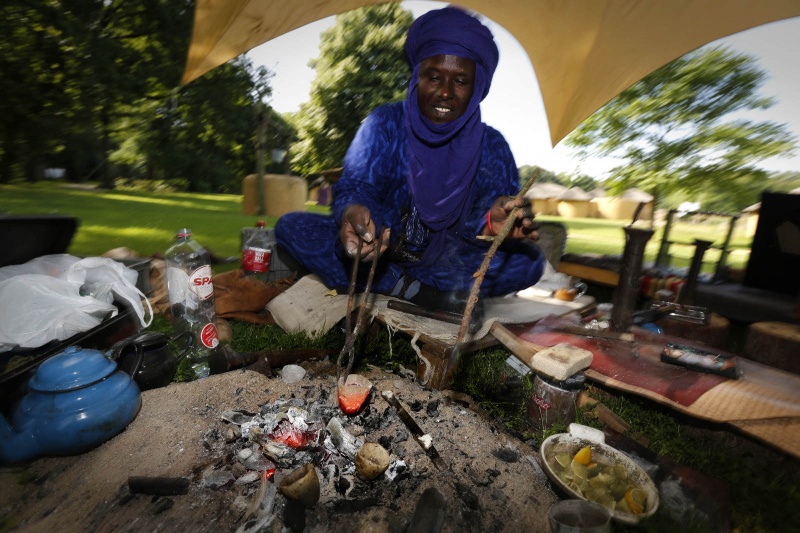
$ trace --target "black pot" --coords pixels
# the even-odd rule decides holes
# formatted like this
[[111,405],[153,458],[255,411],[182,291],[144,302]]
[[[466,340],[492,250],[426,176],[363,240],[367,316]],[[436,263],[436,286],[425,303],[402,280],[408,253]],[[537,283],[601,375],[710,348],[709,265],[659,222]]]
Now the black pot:
[[[190,332],[184,332],[174,337],[158,332],[140,332],[115,344],[112,348],[111,358],[116,360],[121,369],[132,376],[142,391],[165,386],[171,383],[175,376],[179,361],[184,358],[194,344],[194,335]],[[176,358],[170,348],[170,343],[182,340],[186,345]],[[141,351],[141,364],[137,372],[134,367]]]

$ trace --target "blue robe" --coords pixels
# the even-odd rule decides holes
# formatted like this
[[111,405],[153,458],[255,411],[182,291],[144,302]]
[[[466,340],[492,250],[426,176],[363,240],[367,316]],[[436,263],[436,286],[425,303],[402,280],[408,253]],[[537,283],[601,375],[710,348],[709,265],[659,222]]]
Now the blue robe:
[[[402,102],[380,106],[371,113],[360,127],[346,154],[341,177],[333,189],[332,216],[298,212],[283,215],[276,224],[275,233],[278,244],[310,271],[320,276],[327,286],[340,290],[348,288],[352,262],[347,256],[338,237],[339,223],[348,205],[361,204],[368,208],[377,227],[390,227],[393,249],[401,248],[405,254],[390,252],[381,256],[373,284],[373,292],[399,296],[400,287],[408,277],[443,291],[470,291],[474,275],[491,243],[477,240],[486,221],[486,214],[500,195],[514,196],[519,189],[518,172],[508,144],[499,132],[487,126],[482,140],[480,165],[465,206],[468,211],[463,228],[453,227],[448,230],[443,247],[431,264],[415,264],[412,259],[428,246],[428,232],[416,212],[408,183],[408,143]],[[503,244],[494,256],[481,287],[480,296],[504,295],[529,287],[541,277],[545,260],[540,248],[528,240],[509,240]],[[369,262],[358,268],[362,286],[366,280]]]

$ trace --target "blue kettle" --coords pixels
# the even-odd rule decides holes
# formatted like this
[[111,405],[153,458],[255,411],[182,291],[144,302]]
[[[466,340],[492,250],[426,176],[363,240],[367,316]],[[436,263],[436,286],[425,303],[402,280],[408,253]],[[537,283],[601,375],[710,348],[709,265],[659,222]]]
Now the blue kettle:
[[[41,363],[27,385],[27,392],[12,411],[11,423],[0,415],[0,463],[25,461],[40,456],[57,456],[78,454],[90,450],[120,433],[135,419],[141,406],[141,392],[135,381],[118,367],[114,358],[99,351],[72,346]],[[138,350],[138,361],[132,373],[137,373],[143,355]]]

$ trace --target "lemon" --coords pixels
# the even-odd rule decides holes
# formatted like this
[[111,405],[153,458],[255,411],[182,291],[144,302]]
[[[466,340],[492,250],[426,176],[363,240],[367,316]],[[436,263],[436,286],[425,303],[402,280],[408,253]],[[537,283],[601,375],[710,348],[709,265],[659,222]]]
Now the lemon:
[[556,461],[561,467],[566,468],[568,467],[571,461],[571,456],[567,453],[558,453],[560,454],[556,454],[555,459]]
[[576,493],[579,497],[583,497],[583,492],[579,486],[574,482],[571,482],[566,485],[568,489],[569,489]]
[[591,464],[592,452],[591,447],[587,445],[578,451],[572,459],[577,463],[585,466]]
[[617,511],[633,514],[632,510],[630,508],[626,502],[624,498],[619,500],[618,500],[615,505]]
[[575,478],[579,480],[586,480],[587,476],[586,475],[586,467],[583,465],[573,460],[571,463],[571,468]]
[[641,489],[636,488],[632,488],[625,493],[624,500],[628,505],[628,506],[634,514],[642,514],[646,508],[647,496],[646,492]]

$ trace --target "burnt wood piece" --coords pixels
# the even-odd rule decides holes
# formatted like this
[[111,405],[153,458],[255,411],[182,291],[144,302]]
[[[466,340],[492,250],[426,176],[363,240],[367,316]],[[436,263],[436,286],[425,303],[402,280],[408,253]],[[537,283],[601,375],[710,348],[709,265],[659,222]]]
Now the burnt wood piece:
[[130,476],[128,479],[128,486],[131,493],[138,494],[145,494],[159,496],[163,496],[184,495],[188,493],[190,483],[189,479],[183,478],[160,477]]
[[400,403],[392,391],[384,391],[380,394],[394,409],[406,427],[413,435],[415,440],[438,469],[443,470],[447,470],[447,465],[433,445],[434,444],[427,445],[422,441],[426,434],[406,410]]

